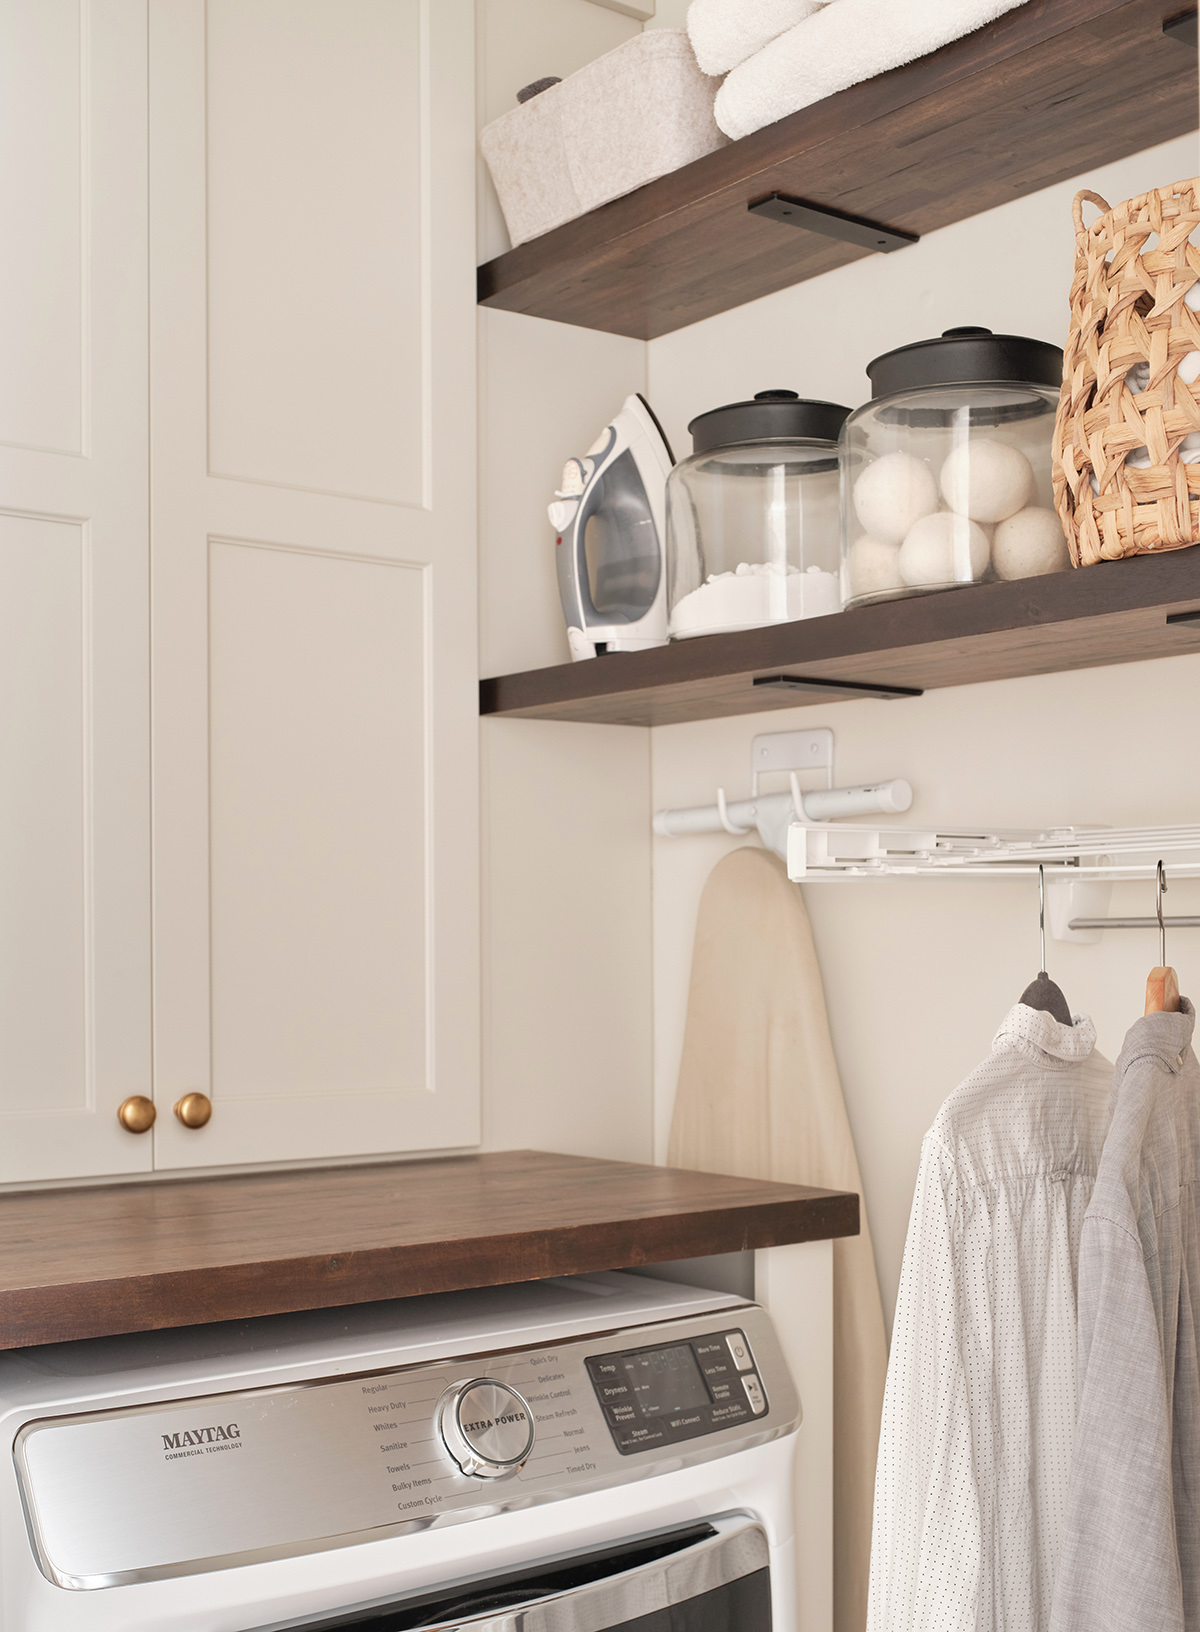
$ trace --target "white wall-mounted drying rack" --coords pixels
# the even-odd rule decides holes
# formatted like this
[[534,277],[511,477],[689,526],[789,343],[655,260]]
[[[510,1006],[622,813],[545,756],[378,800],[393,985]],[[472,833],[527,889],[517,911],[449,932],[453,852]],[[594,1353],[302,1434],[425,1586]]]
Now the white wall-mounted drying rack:
[[[912,804],[912,788],[902,779],[845,788],[834,788],[834,740],[831,728],[757,734],[752,743],[752,792],[750,798],[729,802],[723,788],[718,788],[713,805],[658,811],[652,827],[658,836],[675,837],[691,834],[725,832],[741,836],[756,828],[765,845],[785,857],[788,826],[803,817],[816,824],[840,817],[878,813],[904,813]],[[769,793],[760,792],[760,776],[780,774],[788,777],[788,791]],[[801,773],[825,772],[826,788],[803,792],[798,784]]]
[[[1104,929],[1160,928],[1158,917],[1107,917],[1113,882],[1155,878],[1160,860],[1171,877],[1200,877],[1200,824],[1135,827],[1063,827],[1044,829],[937,829],[836,821],[837,816],[903,812],[910,808],[913,792],[906,781],[891,781],[844,789],[833,788],[833,732],[822,730],[757,735],[752,742],[753,790],[750,799],[730,802],[719,788],[715,805],[658,812],[653,830],[662,837],[723,830],[742,835],[756,827],[764,843],[786,859],[790,879],[800,882],[908,877],[1045,878],[1050,931],[1056,940],[1093,943]],[[788,776],[788,792],[761,794],[758,776],[776,772]],[[807,769],[826,772],[827,788],[801,793],[798,774]],[[1167,929],[1200,927],[1200,917],[1166,917]]]

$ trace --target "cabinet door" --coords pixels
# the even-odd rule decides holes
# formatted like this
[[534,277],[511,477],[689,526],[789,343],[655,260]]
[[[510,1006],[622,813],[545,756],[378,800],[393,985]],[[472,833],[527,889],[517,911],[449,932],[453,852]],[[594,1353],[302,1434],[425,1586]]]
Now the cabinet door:
[[146,316],[146,13],[137,0],[4,0],[0,5],[0,623],[0,1183],[135,1172],[151,1166],[152,1139],[125,1132],[115,1114],[125,1096],[150,1093],[150,960]]
[[[151,316],[156,1162],[161,1168],[325,1158],[464,1145],[478,1139],[477,733],[474,491],[473,6],[466,0],[150,0]],[[211,1097],[213,1116],[203,1129],[184,1129],[170,1107],[191,1089]]]

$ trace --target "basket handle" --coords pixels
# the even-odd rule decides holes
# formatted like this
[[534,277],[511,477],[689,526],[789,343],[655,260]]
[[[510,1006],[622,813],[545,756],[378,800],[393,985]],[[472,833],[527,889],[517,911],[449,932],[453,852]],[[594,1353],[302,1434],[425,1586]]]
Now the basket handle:
[[1080,191],[1075,197],[1073,205],[1073,216],[1078,245],[1081,249],[1087,234],[1083,222],[1083,206],[1086,201],[1097,206],[1102,213],[1108,213],[1112,206],[1099,194],[1086,189]]

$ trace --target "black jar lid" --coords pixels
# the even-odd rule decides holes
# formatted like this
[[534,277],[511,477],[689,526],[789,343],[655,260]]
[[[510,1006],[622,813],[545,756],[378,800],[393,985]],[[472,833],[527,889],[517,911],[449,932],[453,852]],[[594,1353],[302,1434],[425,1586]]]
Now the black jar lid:
[[873,399],[929,387],[991,383],[1007,383],[1044,386],[1057,391],[1062,383],[1063,353],[1060,347],[1026,337],[994,334],[986,328],[969,326],[948,329],[941,337],[908,345],[876,357],[867,367]]
[[851,410],[838,404],[801,398],[796,392],[780,389],[757,393],[753,400],[726,405],[699,415],[688,425],[695,455],[732,445],[753,442],[778,442],[796,440],[836,443],[843,423],[849,416]]

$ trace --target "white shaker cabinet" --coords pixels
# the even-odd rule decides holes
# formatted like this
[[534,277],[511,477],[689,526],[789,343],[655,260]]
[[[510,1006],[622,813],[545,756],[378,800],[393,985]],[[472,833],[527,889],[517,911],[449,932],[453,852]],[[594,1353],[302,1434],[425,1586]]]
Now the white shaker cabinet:
[[0,5],[0,626],[0,1183],[144,1171],[152,1164],[152,1142],[125,1132],[116,1119],[123,1098],[151,1093],[146,312],[146,29],[144,0],[4,0]]
[[[474,19],[468,0],[49,0],[0,0],[0,904],[0,1183],[458,1147],[478,1140],[478,867],[474,437]],[[130,1094],[153,1095],[159,1115],[151,1134],[126,1133],[115,1113]],[[190,1091],[213,1105],[205,1127],[184,1127],[171,1108]]]
[[[463,1146],[478,1139],[478,903],[475,507],[473,6],[466,0],[150,0],[150,121],[154,903],[155,1165],[171,1169]],[[193,1090],[212,1099],[211,1121],[188,1129],[170,1108]]]

